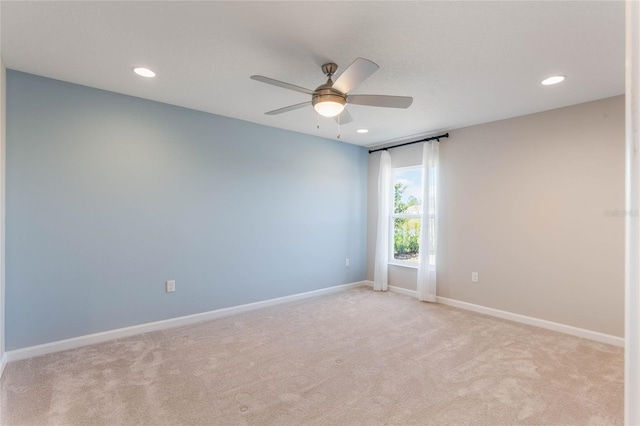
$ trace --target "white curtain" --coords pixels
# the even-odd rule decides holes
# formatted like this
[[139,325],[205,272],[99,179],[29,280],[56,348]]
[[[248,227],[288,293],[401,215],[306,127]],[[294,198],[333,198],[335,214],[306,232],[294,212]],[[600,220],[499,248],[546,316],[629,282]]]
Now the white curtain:
[[436,302],[436,272],[438,208],[439,151],[439,141],[430,141],[423,144],[422,166],[423,170],[422,177],[422,207],[421,228],[419,244],[420,252],[417,279],[417,293],[420,301]]
[[381,153],[378,180],[378,206],[377,204],[378,217],[375,258],[374,279],[374,290],[379,291],[388,291],[388,285],[389,238],[389,231],[391,200],[391,161],[390,154],[386,150]]

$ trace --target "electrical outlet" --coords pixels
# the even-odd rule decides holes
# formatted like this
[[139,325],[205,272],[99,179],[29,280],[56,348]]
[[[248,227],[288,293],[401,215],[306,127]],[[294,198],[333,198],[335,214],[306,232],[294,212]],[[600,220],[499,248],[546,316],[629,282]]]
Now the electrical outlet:
[[168,280],[170,281],[166,281],[166,292],[174,292],[175,290],[175,280]]
[[478,272],[472,272],[472,274],[471,281],[475,283],[479,282],[479,277]]
[[348,266],[346,267],[350,266],[350,259],[348,258],[346,258],[345,262],[345,266]]

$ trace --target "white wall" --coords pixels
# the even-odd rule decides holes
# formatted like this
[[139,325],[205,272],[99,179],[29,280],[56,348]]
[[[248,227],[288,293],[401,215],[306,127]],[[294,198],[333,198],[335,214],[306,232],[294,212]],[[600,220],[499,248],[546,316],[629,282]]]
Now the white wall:
[[[573,106],[451,131],[450,138],[441,142],[441,203],[439,235],[438,296],[444,297],[617,336],[624,336],[624,153],[624,96],[620,96]],[[375,252],[376,188],[379,154],[371,154],[369,163],[368,240],[368,279],[373,279],[373,261]],[[420,163],[421,144],[390,150],[394,167]],[[415,290],[416,270],[391,266],[389,280],[391,285]],[[471,271],[479,272],[480,282],[475,284],[470,281]],[[606,211],[620,212],[620,216],[606,217]]]

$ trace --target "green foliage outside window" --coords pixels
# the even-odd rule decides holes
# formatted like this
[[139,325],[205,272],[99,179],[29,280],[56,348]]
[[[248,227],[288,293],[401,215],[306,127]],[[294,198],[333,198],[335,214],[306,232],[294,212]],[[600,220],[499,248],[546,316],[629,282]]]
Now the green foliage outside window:
[[[417,260],[419,253],[419,240],[421,220],[416,218],[394,218],[394,258],[405,260]],[[421,205],[420,200],[413,196],[409,196],[406,203],[402,201],[402,196],[407,186],[397,182],[394,186],[394,213],[399,214],[406,214],[411,207]]]

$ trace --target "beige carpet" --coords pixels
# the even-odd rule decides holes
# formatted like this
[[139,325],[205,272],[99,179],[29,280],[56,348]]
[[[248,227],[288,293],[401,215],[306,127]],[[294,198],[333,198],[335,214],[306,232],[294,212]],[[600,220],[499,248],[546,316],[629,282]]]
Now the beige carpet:
[[426,304],[395,293],[376,293],[364,287],[350,291],[288,304],[214,321],[139,336],[16,362],[8,365],[1,383],[1,424],[154,425],[203,424],[212,425],[517,425],[594,425],[623,423],[623,349],[434,304]]

